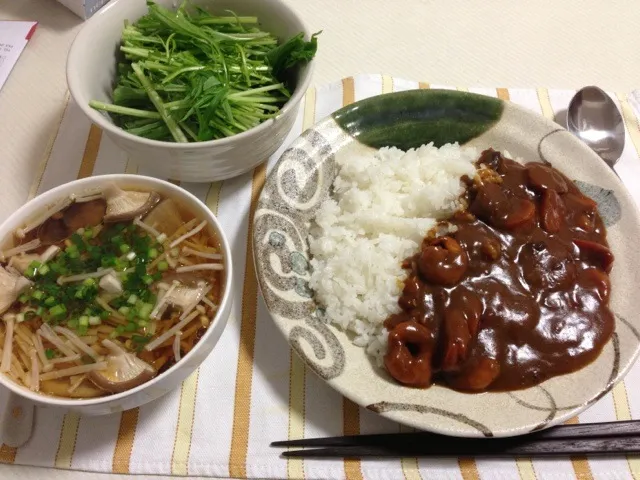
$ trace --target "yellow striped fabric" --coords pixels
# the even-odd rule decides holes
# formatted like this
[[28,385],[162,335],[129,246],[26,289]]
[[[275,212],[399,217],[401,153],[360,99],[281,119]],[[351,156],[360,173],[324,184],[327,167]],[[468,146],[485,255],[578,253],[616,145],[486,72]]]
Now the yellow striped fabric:
[[[414,458],[402,458],[400,461],[402,472],[405,480],[421,480],[422,476],[420,475],[418,459]],[[393,78],[388,75],[383,75],[382,80],[381,93],[389,93],[394,91],[394,85]],[[428,89],[429,85],[424,82],[419,82],[418,88],[423,89]],[[399,431],[406,430],[402,425]]]
[[[358,435],[360,432],[360,414],[359,409],[360,407],[345,397],[343,400],[343,435]],[[347,480],[362,480],[361,461],[356,459],[344,459],[344,472]]]
[[253,227],[252,223],[259,194],[265,181],[266,167],[264,163],[254,170],[252,182],[251,201],[246,252],[246,259],[244,290],[242,296],[242,316],[240,330],[240,347],[237,362],[237,369],[235,391],[235,404],[234,408],[232,442],[229,457],[229,473],[230,477],[246,478],[246,467],[249,436],[251,386],[253,377],[253,363],[255,342],[257,301],[257,281],[255,275],[255,266],[252,260],[253,256],[252,237]]
[[188,475],[188,464],[195,410],[196,395],[199,373],[199,368],[182,383],[181,390],[178,419],[171,462],[172,466],[171,473],[175,475]]
[[[355,404],[346,398],[343,398],[343,435],[356,435],[360,433],[359,414],[359,407]],[[349,105],[355,101],[355,82],[353,77],[342,79],[342,106]],[[362,479],[360,461],[352,459],[344,459],[344,467],[345,475],[347,480],[358,480]],[[384,75],[382,81],[383,85],[389,82],[389,77],[386,81]]]
[[67,91],[64,102],[64,106],[61,110],[60,116],[58,117],[54,131],[47,145],[43,158],[38,167],[29,191],[28,199],[34,198],[39,189],[41,180],[48,163],[64,117],[67,111],[70,99],[70,95]]
[[[70,468],[75,449],[80,419],[79,415],[75,413],[67,413],[64,418],[58,449],[55,460],[55,466],[58,468]],[[93,124],[90,127],[84,150],[78,171],[76,177],[78,179],[87,177],[92,175],[95,164],[101,143],[102,133],[100,128]]]
[[[516,459],[516,464],[519,476],[521,480],[536,480],[536,475],[533,463],[531,459],[523,458]],[[496,88],[496,96],[500,99],[506,101],[510,101],[510,96],[509,92],[507,88]]]
[[[622,95],[618,95],[618,100],[622,109],[623,119],[636,153],[640,158],[640,124],[627,100]],[[615,386],[612,392],[617,420],[631,420],[632,418],[627,391],[626,380]],[[627,460],[630,472],[635,480],[640,479],[640,458],[633,456],[628,456]]]
[[[189,475],[188,466],[195,416],[196,399],[198,387],[198,381],[200,373],[200,367],[182,384],[179,405],[178,420],[176,428],[173,451],[171,461],[171,473],[174,475]],[[224,182],[210,183],[205,200],[206,204],[213,213],[217,216],[221,189]]]
[[[553,120],[555,116],[555,113],[551,104],[548,88],[538,88],[537,91],[538,102],[543,115],[548,119]],[[571,457],[571,462],[575,473],[578,478],[588,480],[593,478],[588,460],[584,457]],[[578,417],[575,417],[566,423],[579,423]]]
[[[293,439],[304,438],[305,412],[305,393],[306,373],[304,363],[296,353],[290,347],[289,388],[288,408],[289,412],[288,425],[288,439]],[[303,106],[302,132],[311,127],[315,123],[316,101],[316,90],[312,87],[307,92]],[[287,476],[291,479],[299,479],[304,478],[304,459],[289,458],[287,461]]]
[[135,437],[135,433],[138,421],[139,409],[135,408],[122,413],[118,433],[115,444],[112,463],[112,469],[113,473],[118,473],[122,474],[129,473],[133,444]]
[[92,175],[100,146],[102,135],[102,131],[96,124],[91,125],[84,152],[80,167],[77,176],[78,179],[88,177]]
[[[236,297],[239,315],[227,328],[236,330],[224,335],[220,342],[233,342],[233,358],[225,359],[230,368],[237,367],[234,378],[223,385],[225,393],[205,391],[203,381],[227,365],[203,365],[167,398],[147,407],[113,415],[113,432],[105,435],[95,452],[82,444],[91,421],[70,413],[59,417],[46,430],[38,423],[35,434],[50,439],[51,452],[38,457],[28,446],[17,450],[0,445],[0,463],[24,463],[51,467],[149,475],[164,474],[220,477],[309,479],[332,478],[361,479],[372,478],[402,478],[409,480],[436,478],[461,478],[466,480],[518,477],[522,480],[544,480],[550,476],[548,463],[523,459],[503,462],[502,468],[485,460],[461,459],[442,464],[410,458],[385,463],[385,471],[374,463],[349,460],[326,463],[281,458],[267,443],[282,437],[269,437],[269,417],[274,412],[284,419],[279,435],[293,439],[324,431],[322,422],[330,423],[332,431],[353,434],[371,430],[374,421],[365,416],[357,405],[333,392],[316,379],[292,350],[268,370],[273,378],[273,391],[254,396],[256,386],[268,387],[270,379],[258,378],[260,366],[254,364],[257,328],[275,329],[269,317],[258,313],[258,290],[252,256],[252,221],[267,169],[263,165],[244,177],[197,188],[199,195],[213,212],[230,218],[244,216],[242,231],[233,233],[243,239],[238,249],[245,257],[242,286]],[[70,129],[85,128],[86,140],[73,151],[66,151],[62,142],[51,142],[36,174],[29,195],[33,196],[54,184],[104,171],[138,173],[138,166],[122,157],[114,169],[105,168],[105,142],[109,141],[96,126],[89,125],[72,102],[66,105],[55,132],[58,139],[69,138]],[[295,129],[297,135],[328,113],[363,96],[411,88],[431,88],[426,82],[405,82],[386,75],[363,75],[347,78],[330,86],[310,89],[304,99]],[[553,118],[558,93],[544,89],[518,90],[498,87],[490,94],[542,112],[547,118]],[[632,390],[620,384],[612,390],[609,407],[602,407],[602,421],[632,419],[637,413]],[[579,480],[598,478],[597,465],[584,458],[574,458],[555,462]],[[625,153],[640,156],[640,128],[636,115],[624,97],[620,95],[619,100],[634,151]],[[204,436],[199,428],[215,415],[217,401],[227,401],[233,414],[220,423],[225,427]],[[316,393],[315,388],[327,389],[322,392],[334,408],[321,419],[309,406]],[[624,471],[611,471],[615,478],[640,478],[640,461],[629,457]],[[162,447],[155,448],[158,439],[148,434],[151,421],[167,423],[162,428],[168,436]],[[249,211],[236,211],[224,202],[236,201],[243,194]],[[74,162],[59,179],[55,173],[64,162]],[[287,348],[285,342],[273,348]],[[107,461],[93,461],[98,455]],[[197,190],[191,184],[182,187]],[[78,117],[75,124],[68,119]],[[110,151],[118,151],[110,144]]]
[[80,416],[76,413],[69,413],[65,415],[60,436],[60,438],[54,464],[56,468],[71,468],[73,455],[75,450],[77,434],[80,420]]
[[[401,464],[402,472],[405,480],[424,480],[420,472],[419,463],[418,458],[401,458]],[[410,432],[414,431],[414,429],[400,425],[399,431],[402,433],[405,432]]]
[[[29,190],[27,198],[31,199],[35,197],[40,185],[41,180],[48,163],[64,116],[67,111],[70,97],[69,93],[67,93],[64,100],[64,104],[60,114],[55,124],[53,133],[47,144],[43,157],[38,166]],[[0,444],[0,463],[5,463],[10,464],[14,463],[17,452],[17,448],[9,447],[3,444]]]
[[12,464],[15,462],[15,458],[17,453],[17,448],[8,446],[4,444],[0,444],[0,463],[8,464]]

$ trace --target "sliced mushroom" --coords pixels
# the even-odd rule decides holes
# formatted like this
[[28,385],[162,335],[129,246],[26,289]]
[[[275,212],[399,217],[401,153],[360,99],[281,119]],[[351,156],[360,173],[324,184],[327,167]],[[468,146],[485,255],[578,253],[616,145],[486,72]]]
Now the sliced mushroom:
[[37,231],[37,235],[43,245],[53,245],[59,243],[70,236],[72,232],[64,223],[63,219],[58,219],[51,217],[40,226]]
[[115,343],[109,340],[103,340],[102,345],[107,348],[110,352],[106,359],[107,363],[107,368],[101,371],[95,370],[90,372],[89,378],[95,385],[101,389],[111,393],[118,393],[128,390],[144,383],[152,379],[157,373],[153,367],[136,356],[135,354],[127,352]]
[[18,271],[22,274],[24,274],[32,262],[35,261],[41,262],[41,256],[37,254],[23,253],[21,254],[15,255],[9,260],[8,267],[12,267]]
[[160,195],[155,192],[143,192],[123,190],[113,184],[105,189],[106,205],[106,214],[104,218],[104,222],[114,222],[129,221],[136,217],[145,215],[148,212],[160,201]]
[[44,380],[40,382],[40,392],[54,396],[74,398],[92,398],[99,397],[104,395],[104,391],[98,388],[88,381],[84,381],[74,390],[70,392],[69,389],[69,378],[56,379]]
[[167,308],[171,306],[175,308],[179,308],[184,315],[188,314],[199,302],[207,291],[208,284],[204,281],[200,280],[197,285],[192,286],[182,284],[178,281],[174,281],[174,285],[162,296],[151,314],[151,318],[161,318]]
[[163,300],[175,307],[179,307],[183,311],[184,311],[196,303],[202,295],[202,292],[206,286],[206,283],[202,282],[195,287],[192,287],[184,285],[180,285],[169,294],[169,298]]
[[15,301],[21,292],[32,285],[32,282],[23,276],[12,273],[1,267],[0,268],[0,314],[1,314],[8,310]]
[[177,206],[171,199],[165,199],[158,204],[144,219],[143,222],[156,230],[169,236],[173,235],[184,222]]
[[168,271],[163,274],[162,281],[169,285],[174,281],[178,281],[184,288],[196,289],[201,283],[206,281],[210,276],[209,272],[204,272],[199,271],[178,273],[174,271]]
[[115,294],[120,294],[123,292],[123,288],[122,283],[115,273],[111,272],[100,279],[99,283],[99,287],[108,293]]
[[107,209],[107,205],[104,199],[96,199],[85,202],[76,202],[71,205],[64,211],[63,218],[63,222],[72,232],[82,228],[92,227],[101,224],[105,215]]

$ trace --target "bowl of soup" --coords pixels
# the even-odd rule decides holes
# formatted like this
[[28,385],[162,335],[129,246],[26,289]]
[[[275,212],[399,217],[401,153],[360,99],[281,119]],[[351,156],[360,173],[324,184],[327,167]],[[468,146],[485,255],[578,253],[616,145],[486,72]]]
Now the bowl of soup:
[[186,191],[168,182],[149,177],[118,174],[93,177],[68,183],[53,189],[28,202],[0,225],[0,383],[19,395],[40,404],[67,408],[88,415],[106,414],[136,407],[160,397],[176,387],[199,366],[216,345],[226,325],[232,302],[231,280],[232,262],[228,242],[215,216],[201,201]]

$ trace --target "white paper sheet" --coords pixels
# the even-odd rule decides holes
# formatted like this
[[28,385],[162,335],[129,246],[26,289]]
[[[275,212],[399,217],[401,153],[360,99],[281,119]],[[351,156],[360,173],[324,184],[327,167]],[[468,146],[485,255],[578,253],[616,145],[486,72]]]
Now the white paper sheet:
[[0,89],[2,88],[15,64],[35,31],[38,22],[28,21],[0,21]]

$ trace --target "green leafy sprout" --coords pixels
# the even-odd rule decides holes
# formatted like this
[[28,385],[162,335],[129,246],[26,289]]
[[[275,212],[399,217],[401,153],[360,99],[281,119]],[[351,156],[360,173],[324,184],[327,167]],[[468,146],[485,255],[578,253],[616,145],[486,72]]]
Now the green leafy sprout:
[[185,0],[175,12],[148,1],[148,13],[133,24],[126,22],[122,34],[120,50],[122,57],[117,67],[117,76],[111,102],[89,101],[90,107],[109,113],[117,125],[129,133],[154,140],[181,142],[200,142],[228,137],[245,131],[276,115],[289,98],[295,69],[309,62],[317,52],[317,32],[307,42],[302,32],[280,44],[275,36],[260,29],[257,17],[237,15],[229,10],[224,16],[215,16],[200,8],[191,8]]

